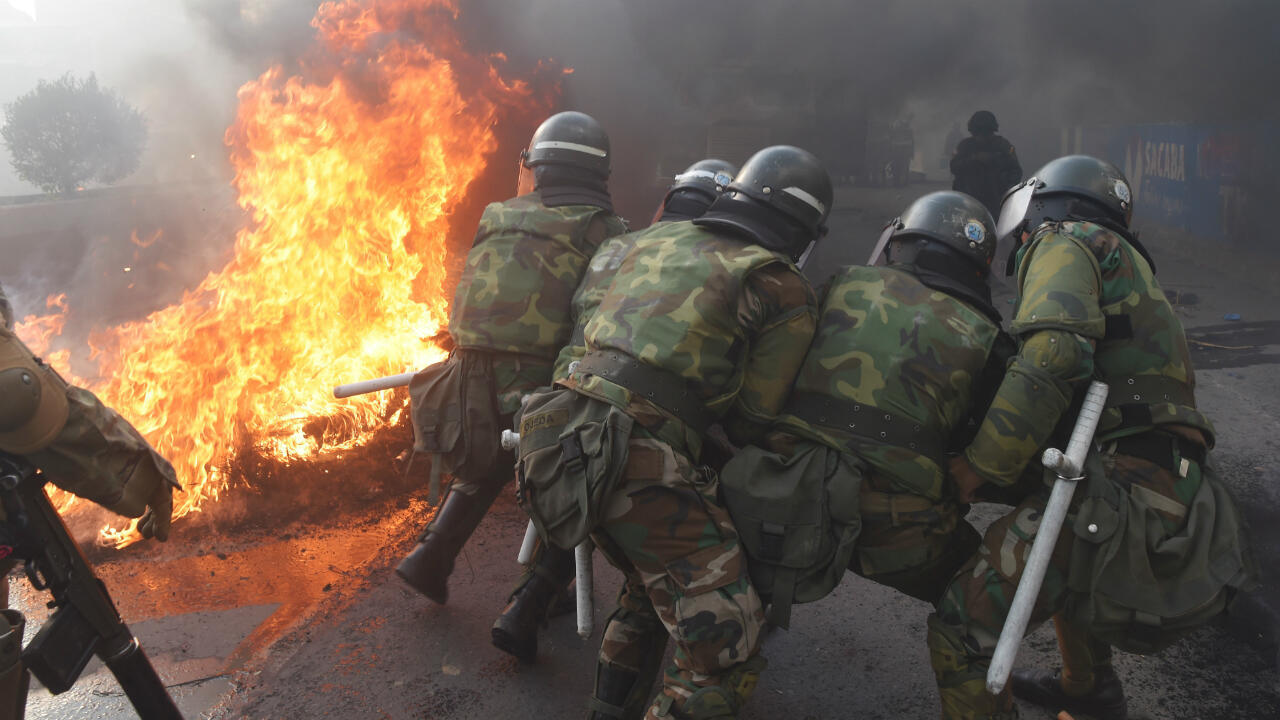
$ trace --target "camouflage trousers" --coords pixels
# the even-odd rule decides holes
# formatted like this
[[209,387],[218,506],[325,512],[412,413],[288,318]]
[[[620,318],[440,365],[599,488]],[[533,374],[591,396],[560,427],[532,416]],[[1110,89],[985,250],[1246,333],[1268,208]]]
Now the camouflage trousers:
[[757,658],[764,621],[762,603],[748,580],[745,555],[728,512],[717,502],[715,474],[695,466],[661,440],[632,436],[624,481],[604,501],[598,525],[592,536],[604,555],[624,573],[626,583],[618,603],[627,613],[616,614],[606,629],[600,652],[600,662],[636,668],[645,658],[636,656],[642,633],[630,629],[655,614],[675,642],[674,664],[665,671],[662,693],[648,711],[646,718],[667,717],[673,705],[678,712],[691,713],[690,705],[729,699],[723,715],[731,717],[752,692],[762,659]]
[[[985,692],[985,676],[1049,497],[1049,488],[1035,493],[989,527],[976,554],[966,562],[945,591],[936,611],[929,619],[928,638],[931,660],[940,692],[943,718],[958,720],[1016,717],[1009,689],[997,697]],[[1108,477],[1134,496],[1149,498],[1148,506],[1159,515],[1167,533],[1177,531],[1200,485],[1199,471],[1183,477],[1144,459],[1114,454],[1104,458],[1103,465]],[[1028,631],[1058,613],[1066,605],[1073,536],[1074,506],[1055,544],[1039,596],[1033,609]],[[1059,627],[1061,646],[1071,663],[1066,672],[1078,680],[1110,662],[1110,648],[1086,638],[1087,628]]]
[[935,502],[921,495],[903,492],[878,473],[872,472],[863,477],[860,501],[862,528],[849,569],[857,574],[935,606],[952,577],[977,549],[980,542],[980,534],[963,518],[968,508],[951,501]]

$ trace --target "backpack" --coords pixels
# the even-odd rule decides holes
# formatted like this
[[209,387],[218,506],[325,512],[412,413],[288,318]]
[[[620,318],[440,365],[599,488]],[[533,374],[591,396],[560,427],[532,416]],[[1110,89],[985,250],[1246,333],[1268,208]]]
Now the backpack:
[[751,582],[764,601],[771,604],[767,617],[772,624],[789,628],[791,604],[817,601],[831,592],[839,583],[850,562],[861,527],[859,493],[865,466],[853,456],[816,442],[800,440],[790,456],[750,446],[735,454],[721,471],[720,493],[740,535],[740,540],[747,555]]

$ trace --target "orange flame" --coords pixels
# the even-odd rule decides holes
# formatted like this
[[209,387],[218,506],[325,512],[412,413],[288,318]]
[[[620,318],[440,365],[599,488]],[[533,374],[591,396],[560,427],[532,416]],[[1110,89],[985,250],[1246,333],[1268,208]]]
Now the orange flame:
[[38,356],[69,380],[76,381],[70,370],[70,352],[65,349],[54,351],[50,349],[54,338],[60,336],[65,326],[68,307],[66,292],[48,296],[46,300],[46,307],[57,312],[39,316],[29,315],[15,323],[14,330],[20,339]]
[[[238,120],[227,132],[240,205],[252,213],[253,225],[237,234],[234,259],[174,304],[145,318],[90,336],[103,383],[92,389],[134,423],[177,470],[185,490],[175,497],[175,517],[195,512],[228,488],[227,463],[239,449],[250,448],[290,461],[361,444],[398,412],[387,393],[335,402],[329,391],[337,383],[413,370],[442,358],[445,353],[422,339],[432,336],[447,322],[445,275],[448,220],[498,144],[492,132],[501,110],[513,106],[541,110],[548,105],[524,84],[503,81],[490,59],[465,53],[452,25],[458,13],[451,0],[345,0],[321,5],[313,24],[318,30],[316,45],[293,78],[276,66],[240,89]],[[122,546],[136,539],[136,521],[125,529],[103,529],[102,541]],[[327,418],[322,434],[309,436],[303,426],[316,417]]]

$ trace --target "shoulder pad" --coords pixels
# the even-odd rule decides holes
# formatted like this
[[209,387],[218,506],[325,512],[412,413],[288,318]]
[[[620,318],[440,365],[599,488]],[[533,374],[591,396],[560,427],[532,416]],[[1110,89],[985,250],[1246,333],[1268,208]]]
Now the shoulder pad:
[[1019,299],[1016,314],[1011,324],[1011,330],[1016,336],[1040,329],[1059,329],[1097,339],[1105,336],[1105,321],[1099,303],[1101,288],[1101,272],[1098,259],[1084,242],[1065,231],[1064,224],[1048,223],[1037,229],[1022,258],[1018,273]]

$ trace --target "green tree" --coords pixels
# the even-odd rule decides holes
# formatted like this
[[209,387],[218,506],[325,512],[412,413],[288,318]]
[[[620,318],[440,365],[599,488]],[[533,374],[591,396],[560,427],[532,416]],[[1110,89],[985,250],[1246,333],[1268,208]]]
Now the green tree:
[[54,81],[40,81],[35,89],[4,106],[4,122],[0,135],[11,156],[11,163],[18,176],[48,192],[72,192],[89,181],[107,184],[123,178],[137,169],[148,132],[143,116],[113,91],[100,87],[94,74],[85,79],[74,78],[69,73]]

